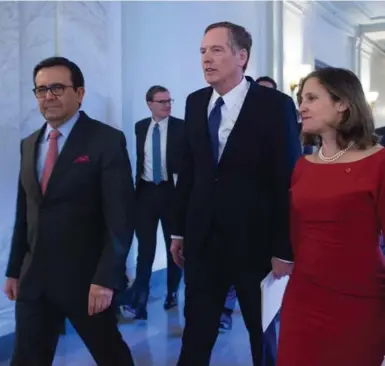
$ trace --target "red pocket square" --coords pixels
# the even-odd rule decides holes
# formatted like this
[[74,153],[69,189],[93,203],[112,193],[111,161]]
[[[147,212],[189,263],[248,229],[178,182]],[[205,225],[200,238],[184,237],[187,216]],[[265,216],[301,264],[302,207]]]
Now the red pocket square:
[[89,156],[85,155],[84,156],[80,156],[74,160],[74,163],[84,163],[89,162]]

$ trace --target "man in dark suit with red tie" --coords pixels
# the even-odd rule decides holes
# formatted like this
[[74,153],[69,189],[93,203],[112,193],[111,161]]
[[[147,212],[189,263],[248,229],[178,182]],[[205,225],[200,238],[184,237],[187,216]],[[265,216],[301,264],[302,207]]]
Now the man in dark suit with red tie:
[[292,169],[301,153],[294,104],[290,97],[274,89],[260,86],[250,78],[244,76],[250,54],[252,41],[250,35],[243,27],[227,22],[213,24],[206,29],[200,50],[204,75],[210,86],[192,93],[187,97],[185,119],[185,149],[176,190],[173,238],[171,249],[175,261],[184,268],[186,288],[185,295],[185,317],[186,321],[178,366],[206,366],[210,364],[211,352],[216,340],[223,306],[230,284],[235,286],[241,310],[249,333],[254,366],[262,365],[262,339],[260,282],[271,269],[277,278],[290,274],[292,269],[292,253],[289,238],[289,188]]
[[115,292],[123,288],[126,259],[133,237],[133,214],[134,192],[130,165],[123,133],[89,117],[79,109],[84,95],[84,78],[78,66],[65,58],[55,57],[41,61],[34,69],[34,91],[40,110],[47,122],[42,127],[21,142],[21,161],[15,224],[6,276],[5,292],[11,300],[16,300],[16,331],[14,352],[11,365],[18,366],[47,366],[52,364],[61,326],[65,318],[69,319],[99,366],[134,365],[131,353],[117,328],[115,313],[112,304]]

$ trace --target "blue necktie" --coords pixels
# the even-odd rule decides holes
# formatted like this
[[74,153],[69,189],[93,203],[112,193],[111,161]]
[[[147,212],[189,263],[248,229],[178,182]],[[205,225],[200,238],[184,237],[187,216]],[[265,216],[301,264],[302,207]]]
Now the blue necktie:
[[210,114],[208,120],[208,124],[209,132],[211,143],[212,152],[215,164],[217,164],[219,159],[219,129],[222,116],[221,115],[221,108],[224,102],[221,96],[216,100],[215,105]]
[[158,185],[161,181],[161,145],[160,132],[159,125],[160,124],[156,123],[153,130],[152,140],[153,166],[153,182]]

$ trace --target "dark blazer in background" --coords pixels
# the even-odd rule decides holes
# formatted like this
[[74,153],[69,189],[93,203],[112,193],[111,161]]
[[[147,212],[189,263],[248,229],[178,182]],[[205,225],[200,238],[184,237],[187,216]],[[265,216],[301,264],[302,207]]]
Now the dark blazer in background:
[[[172,174],[178,174],[181,160],[181,144],[183,131],[184,121],[180,119],[170,116],[168,120],[167,141],[166,158],[166,162],[168,177],[169,181],[173,179]],[[135,131],[137,138],[137,158],[136,177],[135,181],[137,188],[143,174],[144,168],[144,159],[145,143],[149,126],[151,122],[151,118],[146,118],[135,123]]]
[[126,148],[126,141],[123,133],[109,126],[88,117],[84,112],[80,112],[80,116],[73,128],[60,154],[49,181],[46,193],[42,195],[36,172],[36,161],[40,137],[44,135],[45,125],[21,142],[21,166],[17,202],[16,220],[12,242],[9,262],[6,272],[7,277],[19,278],[20,289],[18,299],[33,299],[45,294],[61,303],[71,307],[79,306],[79,300],[88,301],[89,285],[94,284],[116,290],[122,290],[127,255],[131,245],[134,228],[134,193],[131,168]]
[[379,143],[383,146],[385,146],[385,135],[383,135],[380,139]]

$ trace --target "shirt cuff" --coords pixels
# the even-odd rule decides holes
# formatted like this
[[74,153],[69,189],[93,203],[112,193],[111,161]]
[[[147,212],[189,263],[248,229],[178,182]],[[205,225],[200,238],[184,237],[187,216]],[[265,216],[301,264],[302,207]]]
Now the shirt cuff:
[[183,237],[182,236],[172,235],[171,234],[171,239],[183,239]]
[[290,264],[294,263],[294,262],[286,260],[284,260],[280,258],[274,257],[277,259],[285,263],[290,263]]

